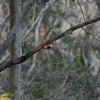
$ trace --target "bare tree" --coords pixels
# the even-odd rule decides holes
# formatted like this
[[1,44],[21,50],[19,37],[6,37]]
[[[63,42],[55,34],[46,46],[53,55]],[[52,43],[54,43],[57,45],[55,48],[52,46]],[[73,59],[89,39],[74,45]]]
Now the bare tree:
[[[14,96],[13,100],[20,100],[20,65],[13,65],[9,70],[9,82],[8,80],[9,84],[9,91],[13,93],[14,95]],[[10,0],[10,18],[11,16],[10,25],[10,26],[11,31],[13,27],[21,15],[21,0]],[[11,44],[11,49],[10,53],[11,55],[11,59],[17,57],[22,53],[21,43],[21,39],[20,28],[22,27],[18,26],[20,27],[16,28],[16,35]]]

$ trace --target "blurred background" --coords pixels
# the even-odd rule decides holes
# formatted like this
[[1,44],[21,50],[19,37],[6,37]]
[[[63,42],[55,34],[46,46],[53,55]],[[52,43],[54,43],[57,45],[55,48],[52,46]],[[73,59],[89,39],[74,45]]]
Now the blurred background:
[[[97,98],[100,93],[100,21],[97,22],[92,24],[76,30],[70,35],[68,35],[60,39],[59,39],[53,43],[53,48],[49,49],[42,49],[35,54],[26,61],[24,63],[20,64],[20,81],[21,89],[20,93],[21,97],[21,100],[97,100]],[[63,32],[72,27],[90,19],[96,18],[96,17],[100,16],[100,0],[56,0],[51,5],[50,2],[55,0],[41,0],[35,3],[35,4],[22,25],[21,26],[21,37],[22,53],[25,53],[35,48],[38,43],[42,41],[47,40]],[[11,17],[9,17],[9,0],[0,0],[0,44],[1,44],[5,41],[8,36],[10,32],[10,23]],[[6,69],[0,73],[0,91],[8,92],[8,73],[9,69]],[[10,60],[10,48],[8,48],[5,53],[4,53],[0,59],[0,64],[7,61],[8,60]],[[30,0],[22,0],[22,13],[25,8],[29,1]],[[48,34],[46,35],[47,31],[50,30]],[[45,7],[50,6],[47,8]],[[46,36],[44,39],[45,34]]]

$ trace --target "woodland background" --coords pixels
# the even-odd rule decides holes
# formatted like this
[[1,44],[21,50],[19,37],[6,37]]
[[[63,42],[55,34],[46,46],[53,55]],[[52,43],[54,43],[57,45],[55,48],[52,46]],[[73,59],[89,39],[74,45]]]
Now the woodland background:
[[[14,93],[16,91],[20,95],[14,96],[19,98],[13,100],[97,100],[98,96],[100,93],[100,20],[98,22],[88,25],[83,28],[78,29],[73,32],[73,34],[70,34],[54,42],[53,41],[53,46],[51,49],[47,49],[43,48],[23,63],[19,64],[20,67],[17,67],[18,77],[15,77],[15,81],[18,80],[17,88],[18,86],[21,90],[10,91]],[[45,0],[40,0],[35,3],[22,24],[20,34],[21,32],[21,52],[24,53],[31,50],[36,47],[38,43],[42,41],[47,40],[56,35],[63,32],[72,27],[90,19],[96,18],[96,17],[100,16],[100,0]],[[7,38],[10,33],[11,25],[12,15],[10,15],[10,0],[0,0],[0,44],[2,44]],[[8,86],[15,83],[9,82],[9,73],[11,73],[8,68],[1,72],[0,73],[0,91],[9,92]],[[0,64],[1,64],[11,59],[11,52],[15,50],[13,48],[11,51],[10,44],[5,53],[3,53],[0,59]],[[23,12],[27,5],[30,0],[21,0],[21,12]],[[46,33],[50,30],[48,34]]]

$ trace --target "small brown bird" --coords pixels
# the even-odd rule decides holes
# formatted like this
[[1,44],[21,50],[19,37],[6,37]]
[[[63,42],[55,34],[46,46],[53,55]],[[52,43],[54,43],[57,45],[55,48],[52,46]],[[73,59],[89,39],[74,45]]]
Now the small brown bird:
[[45,49],[50,49],[54,46],[51,44],[49,44],[43,47]]

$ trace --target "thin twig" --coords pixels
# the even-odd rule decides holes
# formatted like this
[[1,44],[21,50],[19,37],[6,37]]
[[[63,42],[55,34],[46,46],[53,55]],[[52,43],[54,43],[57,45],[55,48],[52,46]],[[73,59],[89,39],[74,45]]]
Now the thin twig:
[[82,28],[86,33],[92,36],[97,40],[100,42],[100,38],[91,33],[90,33],[86,30],[83,28]]
[[83,10],[79,1],[77,0],[77,2],[81,10],[83,17],[83,18],[85,22],[85,16]]
[[0,26],[4,24],[4,23],[7,19],[7,17],[8,19],[10,15],[9,12],[1,22],[0,20]]

